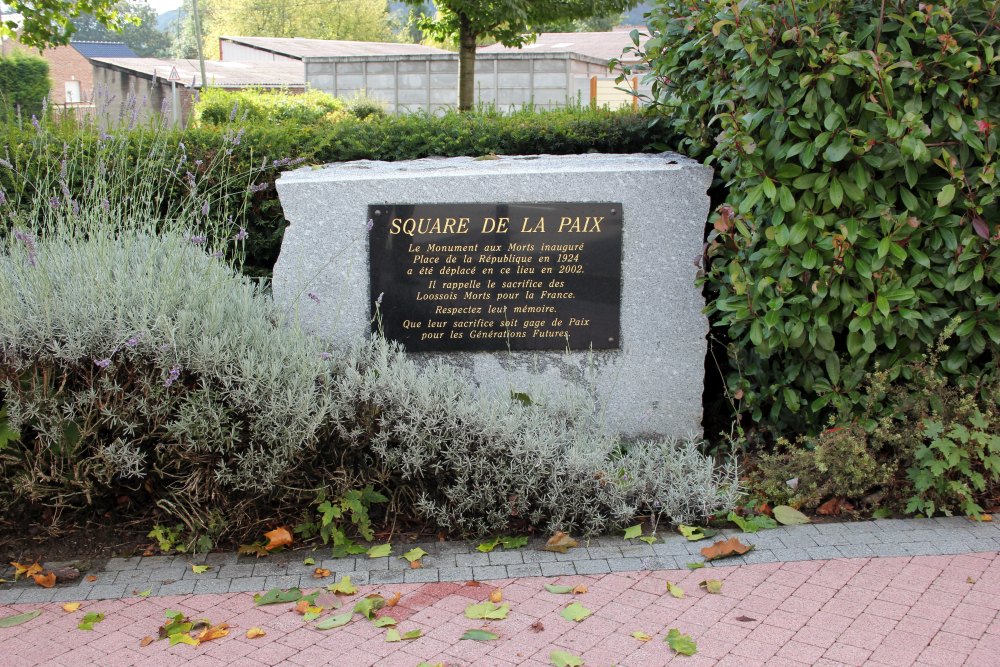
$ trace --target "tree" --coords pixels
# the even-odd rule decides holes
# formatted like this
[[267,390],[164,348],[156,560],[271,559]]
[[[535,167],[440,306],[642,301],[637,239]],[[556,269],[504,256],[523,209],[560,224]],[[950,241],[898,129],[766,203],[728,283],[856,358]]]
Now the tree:
[[[553,22],[599,16],[627,10],[637,4],[638,0],[436,0],[437,16],[423,16],[420,27],[440,41],[457,41],[459,48],[459,80],[458,103],[459,111],[471,110],[474,100],[474,75],[477,44],[481,38],[489,38],[511,47],[524,45],[537,32],[534,27]],[[405,0],[409,5],[420,5],[420,0]]]
[[4,21],[0,26],[0,35],[15,37],[21,44],[42,49],[47,47],[68,44],[76,29],[72,20],[89,13],[99,25],[112,29],[119,28],[130,19],[118,12],[118,0],[6,0],[6,4],[13,12],[21,14],[23,18],[20,28],[12,21]]
[[141,57],[164,57],[168,54],[171,44],[170,37],[158,29],[156,12],[146,2],[126,0],[119,5],[119,11],[137,20],[137,22],[126,22],[119,32],[105,27],[90,14],[86,14],[72,20],[75,29],[74,40],[102,41],[122,41]]

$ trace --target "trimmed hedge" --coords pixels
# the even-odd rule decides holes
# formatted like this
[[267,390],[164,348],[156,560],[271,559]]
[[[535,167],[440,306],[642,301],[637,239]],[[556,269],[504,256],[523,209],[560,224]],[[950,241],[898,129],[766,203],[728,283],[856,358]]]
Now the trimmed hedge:
[[[594,152],[641,152],[664,139],[659,126],[650,130],[646,118],[634,113],[575,108],[550,111],[523,111],[510,114],[482,111],[467,114],[371,116],[363,120],[348,117],[338,122],[267,124],[206,126],[178,132],[172,140],[185,145],[187,159],[182,169],[201,173],[222,153],[229,162],[230,173],[250,173],[264,161],[277,164],[281,169],[295,168],[296,160],[316,164],[365,159],[393,161],[438,156],[477,156],[491,154],[564,154]],[[273,183],[276,174],[272,172],[266,184],[258,184],[250,204],[244,271],[251,275],[268,276],[279,252],[285,223]],[[91,130],[75,130],[65,125],[53,129],[45,160],[28,161],[32,128],[20,129],[8,124],[0,141],[10,147],[10,160],[24,169],[58,171],[64,141],[73,143],[83,131],[96,143],[99,134]],[[137,159],[141,154],[151,131],[139,129],[132,131],[128,144]],[[246,192],[225,185],[216,197],[234,202],[241,201]],[[15,188],[12,171],[0,169],[0,186],[10,191]],[[164,193],[169,197],[182,197],[185,188],[183,179],[178,177],[175,191]],[[228,209],[224,206],[213,204],[209,216]],[[83,188],[85,183],[70,183],[71,189]]]
[[15,119],[19,108],[23,119],[42,115],[43,102],[48,95],[51,87],[48,64],[44,59],[15,51],[11,56],[0,57],[0,120]]

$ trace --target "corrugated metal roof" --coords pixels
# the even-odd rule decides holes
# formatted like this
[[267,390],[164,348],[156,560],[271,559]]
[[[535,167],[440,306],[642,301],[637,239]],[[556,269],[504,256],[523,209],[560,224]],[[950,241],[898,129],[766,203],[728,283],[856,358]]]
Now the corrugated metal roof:
[[[242,88],[251,86],[272,87],[305,87],[304,65],[300,62],[253,62],[205,61],[206,75],[210,85],[226,88]],[[151,79],[154,74],[161,80],[168,79],[172,68],[176,67],[179,78],[178,84],[189,86],[202,87],[198,59],[122,58],[97,58],[92,60],[96,66],[106,65],[116,69],[128,71]]]
[[220,36],[220,41],[228,41],[295,58],[331,56],[390,55],[402,55],[436,53],[450,53],[446,50],[414,44],[333,40],[297,38],[244,37]]
[[134,58],[139,57],[132,49],[122,42],[71,41],[70,45],[82,55],[87,58]]
[[[520,48],[503,46],[499,44],[479,48],[478,53],[532,52],[536,53],[553,52],[567,52],[590,56],[605,61],[615,58],[621,58],[624,48],[633,45],[629,31],[618,31],[604,32],[544,33],[538,35],[535,41]],[[623,60],[627,61],[634,60],[633,56]]]

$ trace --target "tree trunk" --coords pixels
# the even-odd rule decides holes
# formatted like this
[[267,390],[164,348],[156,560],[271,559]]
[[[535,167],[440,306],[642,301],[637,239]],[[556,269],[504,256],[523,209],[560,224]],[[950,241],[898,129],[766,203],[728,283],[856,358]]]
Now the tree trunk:
[[473,31],[470,19],[464,14],[459,14],[459,76],[458,107],[459,111],[468,111],[473,108],[475,93],[475,65],[477,42],[477,36]]

